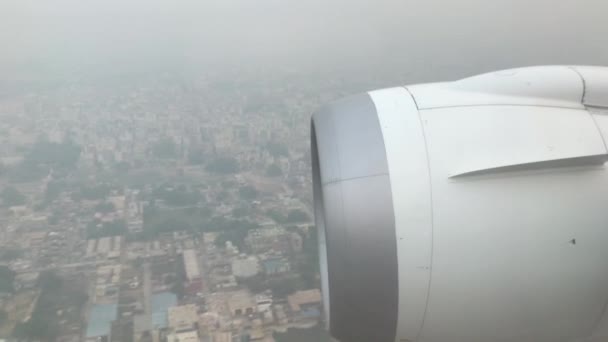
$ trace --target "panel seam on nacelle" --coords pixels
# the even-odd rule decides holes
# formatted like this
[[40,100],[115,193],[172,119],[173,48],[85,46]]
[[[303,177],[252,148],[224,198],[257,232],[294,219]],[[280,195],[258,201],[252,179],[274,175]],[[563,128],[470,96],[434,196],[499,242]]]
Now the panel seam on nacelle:
[[424,143],[424,149],[426,154],[427,168],[429,179],[429,192],[431,207],[430,205],[431,236],[430,259],[430,273],[429,277],[425,307],[420,329],[416,337],[417,342],[420,338],[424,330],[431,295],[431,291],[433,276],[434,241],[434,212],[433,189],[431,167],[426,133],[422,117],[421,116],[421,111],[415,97],[406,86],[404,88],[413,100],[417,110],[417,114],[421,129]]
[[[415,105],[417,110],[420,111],[421,108],[419,106],[415,97],[410,91],[407,87],[402,87],[405,89],[412,99]],[[425,140],[426,142],[426,139]],[[427,154],[428,156],[428,153]]]
[[584,106],[586,95],[587,87],[585,78],[582,75],[577,69],[571,66],[566,67],[577,74],[581,81],[582,85],[581,104],[583,104]]
[[403,86],[369,92],[376,107],[386,151],[388,171],[394,209],[395,233],[398,262],[398,310],[397,341],[415,341],[421,330],[423,317],[426,309],[431,259],[431,205],[427,156],[417,108],[412,97]]
[[568,68],[578,75],[580,79],[582,84],[582,88],[581,103],[585,108],[585,109],[590,116],[603,142],[605,151],[608,153],[608,144],[606,143],[606,139],[602,133],[601,129],[598,124],[593,113],[591,112],[587,106],[585,106],[585,102],[587,91],[587,86],[585,78],[583,76],[575,67],[569,66]]
[[457,108],[476,107],[499,106],[510,107],[508,106],[517,107],[531,107],[552,108],[567,109],[578,110],[585,109],[585,106],[581,103],[580,106],[560,106],[554,105],[532,104],[526,104],[504,103],[495,103],[497,104],[489,103],[485,103],[483,104],[471,104],[453,105],[443,106],[427,107],[417,108],[421,111],[437,110],[442,109]]
[[327,181],[322,183],[322,185],[327,185],[348,181],[365,178],[377,177],[381,176],[385,176],[390,175],[387,173],[377,173],[379,174],[374,174],[359,176],[347,178],[336,179]]
[[592,122],[593,122],[604,145],[604,150],[605,148],[606,153],[608,153],[608,145],[606,141],[606,139],[602,133],[602,131],[593,113],[587,109],[586,111],[591,118]]
[[507,174],[515,172],[537,171],[545,169],[545,170],[569,167],[575,167],[595,165],[601,165],[608,161],[608,154],[596,154],[594,155],[588,155],[555,159],[541,160],[537,160],[513,164],[500,165],[457,172],[450,174],[448,178],[453,179],[460,179],[466,177],[488,175]]

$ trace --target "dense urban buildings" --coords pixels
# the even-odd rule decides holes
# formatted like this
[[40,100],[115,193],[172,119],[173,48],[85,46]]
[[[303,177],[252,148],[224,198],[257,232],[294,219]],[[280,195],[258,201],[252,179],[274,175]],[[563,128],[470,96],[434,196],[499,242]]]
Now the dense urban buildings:
[[314,327],[322,320],[315,232],[311,208],[311,188],[308,136],[309,115],[315,108],[348,90],[335,81],[315,81],[297,73],[265,78],[246,70],[220,76],[211,74],[183,76],[170,74],[91,82],[70,81],[53,87],[22,91],[0,97],[0,283],[0,338],[8,340],[57,341],[231,341],[274,341],[276,334],[294,327]]

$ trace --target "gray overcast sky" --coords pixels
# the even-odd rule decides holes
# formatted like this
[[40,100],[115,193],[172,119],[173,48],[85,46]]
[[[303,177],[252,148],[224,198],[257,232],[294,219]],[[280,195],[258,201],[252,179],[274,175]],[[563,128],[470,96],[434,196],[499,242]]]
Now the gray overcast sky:
[[379,66],[392,67],[416,81],[459,77],[470,73],[522,65],[543,64],[608,64],[608,27],[605,16],[608,11],[608,1],[600,0],[372,0],[164,0],[0,0],[0,70],[6,79],[87,71],[156,70],[168,67],[231,67],[242,65],[322,69],[336,67],[366,70]]

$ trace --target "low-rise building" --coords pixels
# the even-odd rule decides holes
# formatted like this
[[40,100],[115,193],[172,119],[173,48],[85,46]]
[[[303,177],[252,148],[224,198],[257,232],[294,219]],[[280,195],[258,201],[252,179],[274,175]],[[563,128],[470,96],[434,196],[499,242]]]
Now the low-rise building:
[[259,268],[259,260],[254,256],[247,257],[243,257],[232,260],[232,272],[235,277],[242,278],[247,278],[252,277],[258,274],[260,269]]
[[321,307],[321,291],[318,289],[309,289],[311,290],[298,291],[293,294],[288,296],[288,302],[290,311],[295,315],[295,318],[308,318],[315,319],[320,317]]
[[97,269],[95,291],[95,303],[102,303],[110,301],[110,302],[114,301],[118,291],[121,272],[122,267],[118,264],[113,265],[99,266]]
[[183,260],[185,269],[186,277],[189,281],[192,281],[200,278],[200,270],[197,258],[197,254],[195,250],[191,249],[183,250]]
[[198,333],[195,329],[191,331],[181,332],[176,333],[172,333],[167,336],[167,342],[198,342],[200,341]]
[[89,239],[87,243],[86,258],[102,258],[115,259],[119,257],[123,243],[123,236],[110,236],[108,237],[104,237],[97,239]]
[[249,335],[249,341],[260,341],[264,340],[266,336],[265,332],[262,327],[257,327],[252,329]]
[[196,305],[192,304],[176,306],[169,308],[168,313],[169,327],[173,329],[176,332],[191,330],[196,328],[197,323],[199,319],[198,314],[198,309]]
[[274,251],[286,252],[290,250],[290,241],[289,236],[284,228],[278,227],[265,228],[253,229],[249,231],[245,241],[251,250],[255,253]]
[[241,290],[230,293],[227,303],[231,315],[235,317],[238,316],[253,314],[256,310],[256,303],[251,293],[245,290]]
[[184,266],[187,282],[185,287],[187,292],[191,294],[195,294],[201,291],[202,287],[202,281],[200,269],[198,261],[198,255],[194,249],[187,249],[182,252]]
[[217,332],[213,334],[212,333],[211,340],[213,342],[231,342],[233,341],[231,332]]
[[266,293],[261,293],[256,295],[255,297],[256,301],[257,309],[258,312],[263,312],[270,311],[273,302],[272,293],[271,291],[267,291]]

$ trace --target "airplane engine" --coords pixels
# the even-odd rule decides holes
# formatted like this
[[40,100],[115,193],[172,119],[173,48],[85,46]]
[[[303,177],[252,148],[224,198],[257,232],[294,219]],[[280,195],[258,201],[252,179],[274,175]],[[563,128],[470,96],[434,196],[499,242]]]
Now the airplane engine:
[[608,336],[608,156],[608,67],[546,66],[493,72],[453,82],[425,84],[385,89],[348,97],[325,106],[312,116],[311,133],[315,218],[318,234],[325,321],[332,335],[341,342],[461,341],[466,342],[522,341],[539,342],[580,341]]

